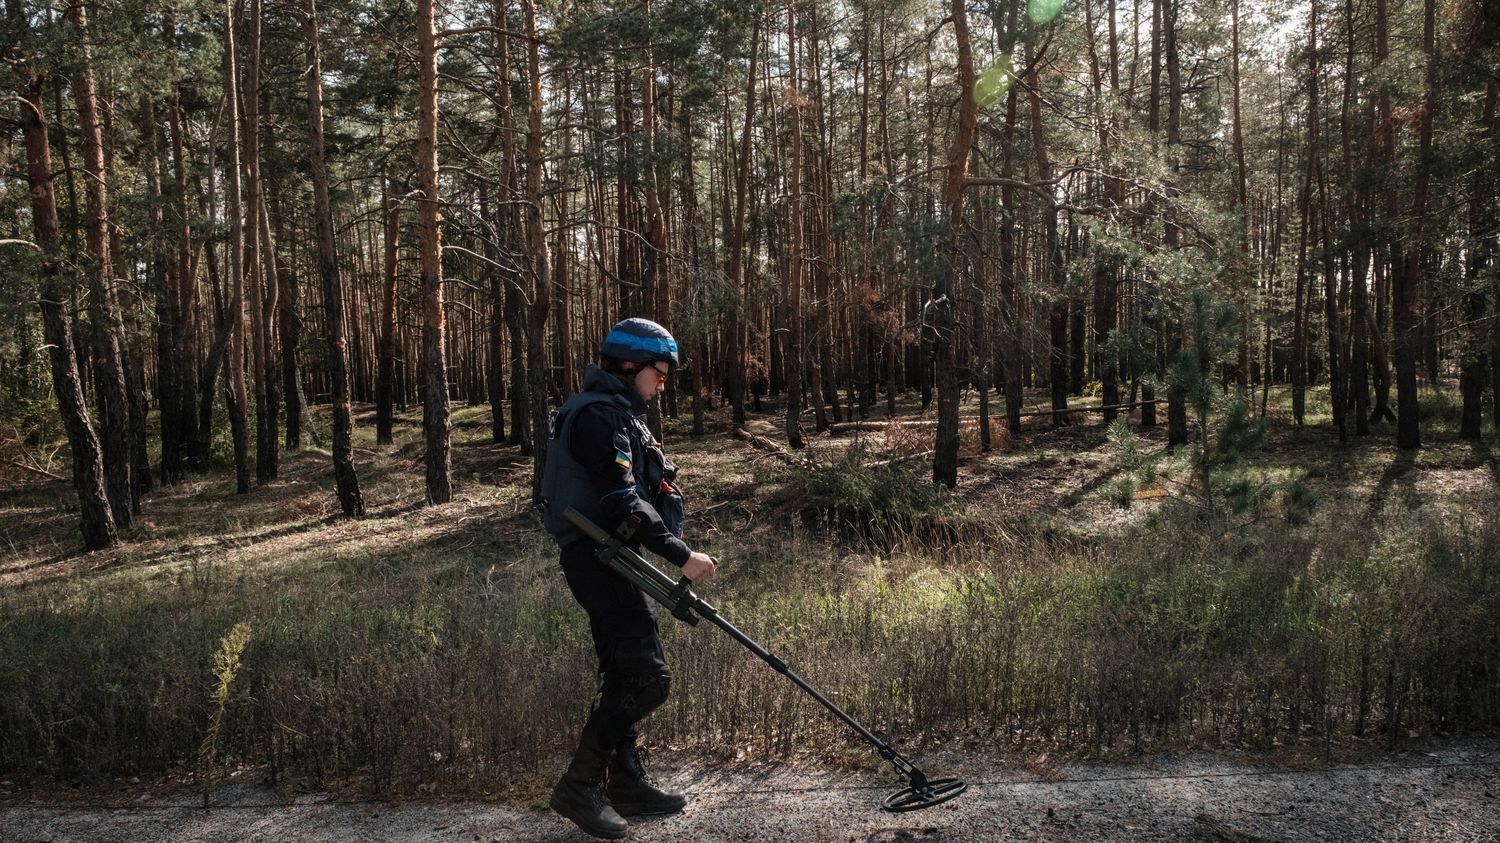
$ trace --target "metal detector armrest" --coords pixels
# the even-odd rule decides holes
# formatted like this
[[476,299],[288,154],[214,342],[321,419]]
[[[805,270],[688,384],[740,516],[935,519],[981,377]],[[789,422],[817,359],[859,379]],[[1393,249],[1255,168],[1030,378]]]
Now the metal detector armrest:
[[597,544],[601,546],[596,554],[598,559],[669,610],[673,617],[695,626],[700,618],[693,611],[700,601],[691,590],[692,581],[684,576],[677,583],[628,547],[639,524],[632,518],[624,519],[614,534],[610,534],[570,506],[564,514],[569,521]]

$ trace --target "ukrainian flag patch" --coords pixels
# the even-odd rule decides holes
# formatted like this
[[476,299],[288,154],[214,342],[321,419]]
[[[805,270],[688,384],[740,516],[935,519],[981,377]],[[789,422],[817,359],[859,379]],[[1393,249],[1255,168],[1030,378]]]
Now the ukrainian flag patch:
[[617,451],[615,457],[615,463],[628,471],[631,469],[631,463],[629,455],[625,452]]

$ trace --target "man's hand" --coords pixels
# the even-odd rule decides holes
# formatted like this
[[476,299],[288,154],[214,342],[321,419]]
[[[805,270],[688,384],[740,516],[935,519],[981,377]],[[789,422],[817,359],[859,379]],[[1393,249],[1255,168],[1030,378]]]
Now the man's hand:
[[712,557],[694,550],[682,568],[683,575],[696,584],[701,582],[712,576],[716,570],[716,564]]

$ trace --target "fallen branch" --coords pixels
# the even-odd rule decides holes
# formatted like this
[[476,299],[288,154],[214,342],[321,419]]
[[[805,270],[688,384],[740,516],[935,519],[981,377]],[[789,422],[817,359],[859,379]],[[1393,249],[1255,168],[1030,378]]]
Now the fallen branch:
[[66,479],[49,471],[14,460],[9,460],[9,463],[17,467],[46,477],[51,479],[60,481]]
[[[830,425],[827,431],[831,434],[835,434],[854,431],[875,432],[883,432],[893,427],[935,427],[939,421],[935,419],[906,419],[904,420],[844,422]],[[970,417],[964,417],[961,421],[969,421]]]
[[1111,409],[1118,410],[1125,410],[1137,408],[1149,404],[1157,404],[1160,400],[1154,400],[1104,406],[1090,406],[1072,407],[1054,410],[1033,411],[1019,414],[1019,418],[1050,416],[1056,414],[1067,414],[1077,412],[1097,412]]
[[836,423],[829,426],[827,432],[833,435],[846,432],[862,431],[867,432],[883,432],[892,424],[922,424],[926,422],[920,420],[903,422],[861,421]]
[[928,450],[864,464],[863,468],[867,470],[872,470],[887,467],[909,461],[930,458],[935,455],[935,450]]
[[765,451],[789,464],[800,467],[806,467],[807,461],[793,455],[768,438],[753,434],[742,428],[734,428],[733,435],[737,438],[747,442],[758,449]]

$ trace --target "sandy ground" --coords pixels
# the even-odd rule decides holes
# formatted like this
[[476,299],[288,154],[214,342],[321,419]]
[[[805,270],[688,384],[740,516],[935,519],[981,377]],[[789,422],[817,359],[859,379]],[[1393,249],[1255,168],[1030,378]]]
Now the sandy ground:
[[[878,808],[879,799],[894,786],[876,775],[778,766],[748,768],[690,762],[676,767],[662,761],[659,778],[692,794],[686,813],[632,822],[630,839],[641,841],[1081,841],[1195,840],[1200,841],[1500,841],[1500,739],[1428,740],[1417,749],[1377,755],[1344,764],[1280,766],[1209,755],[1156,758],[1137,763],[1020,765],[1014,760],[940,759],[971,782],[970,792],[945,805],[914,813],[888,814]],[[14,793],[0,801],[0,839],[7,841],[156,841],[171,843],[214,841],[379,841],[534,843],[591,839],[543,808],[482,802],[396,802],[340,801],[320,794],[286,797],[260,787],[232,782],[213,794],[209,809],[196,794],[122,793],[83,800]]]

